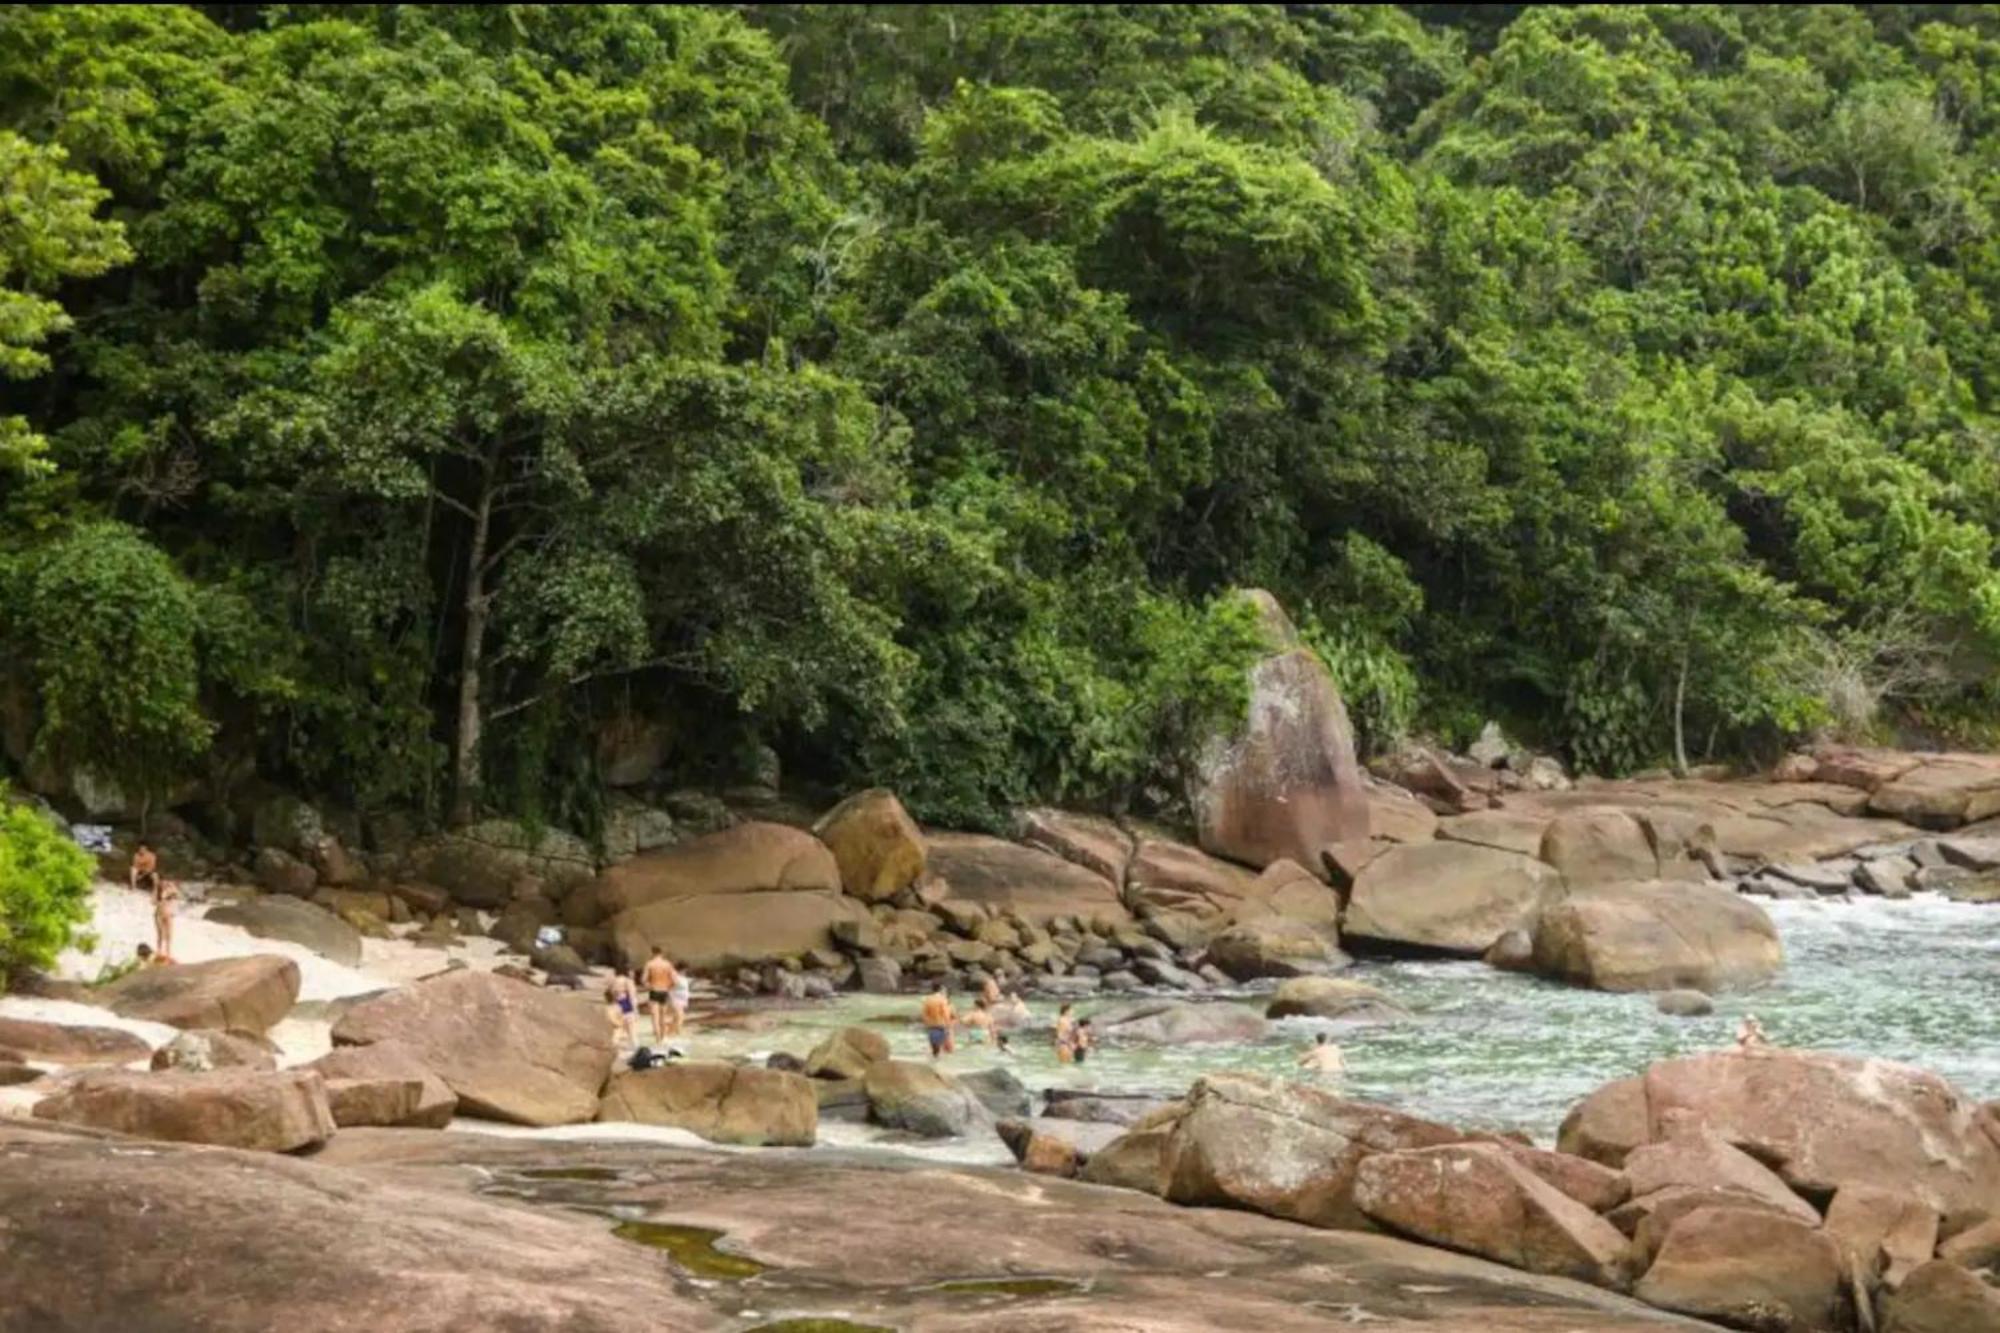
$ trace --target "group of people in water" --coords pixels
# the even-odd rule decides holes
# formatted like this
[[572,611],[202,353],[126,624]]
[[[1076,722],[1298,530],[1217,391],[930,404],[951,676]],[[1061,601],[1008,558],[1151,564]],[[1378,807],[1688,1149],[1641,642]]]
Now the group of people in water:
[[[1027,1005],[1016,992],[1003,992],[994,978],[986,977],[970,1011],[961,1015],[953,1006],[945,983],[940,979],[922,1001],[920,1016],[933,1060],[956,1051],[958,1031],[963,1028],[968,1045],[992,1044],[999,1053],[1011,1053],[1009,1029],[1024,1027],[1033,1021]],[[1090,1018],[1076,1018],[1073,1003],[1062,1003],[1052,1029],[1053,1046],[1059,1063],[1085,1063],[1097,1042]]]

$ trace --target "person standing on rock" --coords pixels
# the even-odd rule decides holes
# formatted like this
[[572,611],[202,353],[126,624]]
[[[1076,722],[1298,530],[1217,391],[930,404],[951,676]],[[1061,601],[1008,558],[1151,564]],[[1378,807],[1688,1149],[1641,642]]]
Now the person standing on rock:
[[1306,1049],[1298,1059],[1297,1065],[1315,1074],[1339,1076],[1345,1072],[1344,1057],[1340,1047],[1330,1041],[1328,1035],[1323,1032],[1316,1035],[1314,1045]]
[[615,1032],[622,1032],[626,1044],[636,1046],[636,1037],[633,1025],[633,1015],[636,1008],[632,980],[621,973],[613,976],[605,991],[608,1017]]
[[956,1018],[943,981],[939,980],[922,1003],[921,1016],[933,1060],[948,1052],[952,1049],[952,1031]]
[[669,1033],[669,1015],[672,1007],[672,992],[679,976],[678,971],[665,956],[662,946],[654,946],[651,955],[642,972],[642,982],[646,989],[649,1008],[653,1023],[656,1042],[664,1043]]

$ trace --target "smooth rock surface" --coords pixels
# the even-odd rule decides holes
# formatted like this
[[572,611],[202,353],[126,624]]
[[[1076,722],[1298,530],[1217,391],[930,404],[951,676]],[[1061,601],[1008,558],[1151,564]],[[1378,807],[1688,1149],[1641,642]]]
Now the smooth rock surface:
[[411,1128],[443,1128],[451,1122],[459,1100],[448,1084],[429,1068],[418,1049],[409,1043],[394,1038],[364,1046],[338,1047],[307,1066],[319,1070],[329,1083],[416,1079],[421,1089],[417,1102],[406,1118],[392,1123]]
[[925,872],[926,859],[923,835],[895,795],[886,789],[876,788],[850,795],[822,817],[813,830],[832,852],[846,893],[868,902],[885,901],[919,880]]
[[239,903],[227,903],[210,908],[205,919],[214,923],[239,927],[255,937],[276,939],[300,945],[342,966],[357,967],[362,959],[362,937],[354,927],[330,911],[297,897],[276,894]]
[[1846,1295],[1845,1268],[1838,1246],[1824,1232],[1764,1210],[1718,1206],[1691,1211],[1675,1223],[1633,1293],[1651,1305],[1742,1327],[1811,1330],[1829,1330],[1845,1326]]
[[123,1029],[73,1025],[0,1017],[0,1047],[26,1060],[64,1066],[123,1065],[149,1059],[153,1049],[145,1040]]
[[97,990],[94,999],[119,1015],[179,1027],[264,1033],[285,1016],[297,1000],[301,980],[298,966],[292,959],[275,955],[250,955],[209,961],[139,969]]
[[817,1136],[818,1104],[811,1082],[797,1074],[717,1062],[680,1061],[642,1071],[621,1072],[611,1079],[598,1110],[598,1119],[675,1127],[689,1130],[713,1142],[759,1146],[812,1146]]
[[323,1143],[335,1130],[323,1081],[315,1070],[128,1073],[122,1070],[98,1069],[81,1072],[33,1107],[36,1118],[146,1138],[276,1152],[289,1152]]
[[1436,842],[1393,848],[1368,865],[1353,886],[1343,927],[1345,940],[1361,939],[1472,956],[1482,954],[1509,930],[1529,923],[1560,885],[1560,875],[1550,867],[1531,858],[1467,843]]
[[1684,988],[1712,992],[1760,985],[1782,968],[1784,954],[1774,923],[1756,904],[1725,888],[1688,882],[1654,881],[1600,887],[1579,892],[1546,907],[1533,930],[1535,970],[1551,978],[1606,990],[1622,991]]

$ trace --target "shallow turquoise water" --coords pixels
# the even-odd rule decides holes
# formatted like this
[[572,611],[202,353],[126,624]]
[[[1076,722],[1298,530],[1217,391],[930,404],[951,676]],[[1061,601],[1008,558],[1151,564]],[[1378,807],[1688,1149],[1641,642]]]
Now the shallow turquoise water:
[[[1245,1068],[1296,1077],[1295,1058],[1322,1026],[1335,1032],[1350,1067],[1338,1090],[1457,1125],[1524,1130],[1547,1143],[1573,1102],[1603,1083],[1671,1055],[1729,1044],[1742,1012],[1756,1012],[1774,1044],[1851,1052],[1909,1062],[1941,1073],[1978,1099],[2000,1098],[2000,908],[1922,898],[1898,904],[1881,900],[1782,902],[1767,905],[1783,936],[1789,960],[1781,979],[1754,993],[1718,996],[1714,1017],[1678,1020],[1658,1014],[1649,995],[1609,995],[1494,971],[1477,962],[1363,962],[1346,975],[1378,986],[1414,1013],[1414,1021],[1394,1026],[1354,1027],[1284,1019],[1263,1042],[1156,1049],[1104,1047],[1083,1067],[1059,1065],[1043,1035],[1056,1006],[1035,1001],[1038,1028],[998,1060],[987,1047],[962,1047],[944,1063],[956,1072],[1005,1063],[1031,1088],[1062,1087],[1179,1092],[1204,1071]],[[926,1058],[928,1048],[914,1023],[915,997],[854,997],[824,1007],[788,1012],[771,1032],[698,1038],[694,1052],[787,1049],[803,1055],[823,1030],[878,1016],[909,1015],[909,1025],[877,1025],[900,1057]],[[1108,1000],[1077,1005],[1085,1015]],[[1260,996],[1227,1001],[1263,1005]]]

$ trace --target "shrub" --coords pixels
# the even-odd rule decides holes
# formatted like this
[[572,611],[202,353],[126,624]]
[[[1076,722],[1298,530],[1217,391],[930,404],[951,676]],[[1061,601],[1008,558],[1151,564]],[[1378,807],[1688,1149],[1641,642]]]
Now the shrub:
[[0,788],[0,990],[10,974],[22,968],[48,967],[90,919],[88,892],[93,870],[91,858],[34,808],[6,801],[4,788]]

